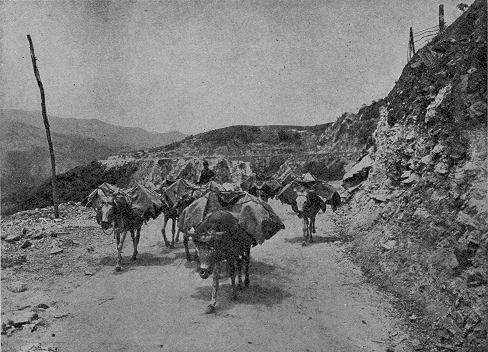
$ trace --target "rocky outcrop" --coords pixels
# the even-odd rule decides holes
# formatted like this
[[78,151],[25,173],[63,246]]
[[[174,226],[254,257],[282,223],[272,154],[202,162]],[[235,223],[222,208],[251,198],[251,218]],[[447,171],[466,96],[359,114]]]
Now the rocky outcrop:
[[488,278],[488,220],[486,182],[487,178],[486,67],[486,1],[477,1],[451,26],[415,55],[386,99],[387,103],[381,113],[373,138],[374,144],[368,155],[374,161],[367,179],[351,201],[351,211],[347,216],[350,222],[349,234],[354,237],[350,249],[369,273],[406,301],[414,302],[417,307],[421,307],[422,314],[417,314],[416,324],[434,332],[430,342],[460,350],[481,351],[487,342],[488,298],[486,294]]

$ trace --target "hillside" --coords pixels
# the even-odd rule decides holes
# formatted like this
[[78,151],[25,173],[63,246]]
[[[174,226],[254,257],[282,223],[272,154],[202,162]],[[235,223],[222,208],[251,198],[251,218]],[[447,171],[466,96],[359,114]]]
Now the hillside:
[[487,90],[486,1],[477,1],[450,26],[414,55],[387,98],[387,105],[382,109],[367,158],[373,162],[368,177],[351,195],[348,209],[344,208],[344,235],[351,240],[350,253],[373,280],[398,297],[418,336],[415,345],[438,351],[487,351],[488,299],[487,292],[488,274],[487,139]]
[[[130,128],[111,125],[97,120],[65,119],[48,115],[56,159],[56,168],[58,173],[63,173],[76,166],[87,164],[94,160],[105,159],[109,156],[125,150],[133,150],[153,147],[173,142],[186,136],[178,132],[153,133],[137,128]],[[2,127],[0,134],[0,156],[1,162],[0,169],[2,176],[1,180],[2,198],[39,185],[50,176],[51,172],[50,158],[46,139],[46,135],[41,113],[18,110],[0,110],[0,120]]]
[[[4,121],[0,134],[1,184],[2,198],[18,191],[40,184],[50,176],[51,170],[50,158],[44,129],[14,121]],[[76,166],[86,164],[99,158],[105,158],[117,151],[90,138],[85,138],[77,136],[69,136],[57,133],[52,133],[52,139],[56,155],[56,168],[58,172],[63,173]]]
[[[186,135],[177,131],[172,131],[164,133],[160,133],[150,132],[140,128],[126,127],[118,126],[106,123],[96,119],[89,119],[61,118],[54,116],[48,115],[51,131],[54,132],[67,135],[75,135],[93,139],[118,151],[124,151],[145,149],[168,144],[180,140],[186,136]],[[44,129],[42,114],[38,112],[20,110],[0,109],[0,122],[3,123],[8,120],[12,120]]]

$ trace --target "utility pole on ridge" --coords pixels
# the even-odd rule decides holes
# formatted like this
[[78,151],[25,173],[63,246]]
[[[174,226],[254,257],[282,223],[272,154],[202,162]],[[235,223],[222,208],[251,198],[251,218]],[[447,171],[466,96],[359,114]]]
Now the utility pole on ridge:
[[26,35],[29,42],[30,48],[31,57],[33,65],[34,73],[40,90],[41,100],[41,105],[43,118],[49,149],[51,161],[52,177],[52,192],[54,211],[54,218],[59,218],[59,213],[57,192],[56,187],[56,172],[54,151],[52,142],[51,138],[49,122],[47,117],[44,90],[43,86],[37,66],[35,57],[34,48],[30,35]]

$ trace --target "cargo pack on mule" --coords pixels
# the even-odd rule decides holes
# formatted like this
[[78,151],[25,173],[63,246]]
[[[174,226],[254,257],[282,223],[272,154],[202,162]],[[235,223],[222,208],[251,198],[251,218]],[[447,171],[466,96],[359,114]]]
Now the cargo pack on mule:
[[279,181],[274,178],[270,176],[265,177],[261,175],[252,174],[241,182],[240,187],[245,191],[265,201],[266,202],[276,196],[279,192],[282,187],[282,185]]
[[188,237],[192,237],[198,253],[198,271],[201,277],[207,279],[213,272],[213,287],[211,301],[207,308],[206,313],[211,313],[215,311],[218,287],[222,262],[226,260],[229,267],[232,289],[232,299],[237,299],[235,279],[237,273],[239,289],[243,287],[241,275],[243,264],[245,275],[244,286],[248,287],[250,282],[249,275],[250,251],[251,247],[261,244],[272,237],[280,230],[286,228],[281,220],[267,203],[245,192],[225,192],[209,190],[201,197],[184,209],[179,219],[179,228],[184,234],[185,251],[187,256],[187,260],[191,260],[188,248]]
[[[173,249],[175,244],[179,240],[180,228],[176,233],[176,222],[182,211],[185,208],[195,200],[209,191],[224,192],[227,190],[224,186],[217,183],[218,182],[211,181],[203,185],[197,185],[194,183],[185,179],[178,179],[173,181],[168,185],[164,185],[159,190],[160,196],[164,206],[163,213],[164,217],[161,231],[166,247]],[[170,219],[172,222],[171,226],[172,236],[171,243],[166,236],[166,226]]]
[[127,232],[130,232],[133,243],[133,252],[132,259],[135,260],[138,253],[137,248],[139,241],[141,228],[142,224],[151,219],[157,218],[161,213],[164,206],[159,197],[156,193],[139,184],[127,189],[121,189],[108,183],[103,183],[88,196],[85,205],[93,208],[96,212],[96,219],[98,224],[100,224],[104,232],[112,228],[112,232],[116,240],[117,252],[116,271],[122,270],[122,252],[125,239]]

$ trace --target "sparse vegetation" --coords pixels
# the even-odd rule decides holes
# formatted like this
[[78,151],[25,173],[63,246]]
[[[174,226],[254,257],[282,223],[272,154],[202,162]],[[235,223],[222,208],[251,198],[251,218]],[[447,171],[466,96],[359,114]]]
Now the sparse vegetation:
[[[72,201],[79,202],[84,200],[92,190],[104,182],[110,183],[122,188],[128,186],[132,181],[131,177],[137,169],[137,167],[128,163],[121,166],[107,168],[98,162],[92,162],[91,164],[77,167],[67,172],[57,176],[58,190],[58,196],[61,203]],[[2,205],[2,214],[7,215],[24,210],[47,207],[52,204],[52,195],[49,179],[40,186],[36,188],[27,189],[10,197],[4,199]]]

